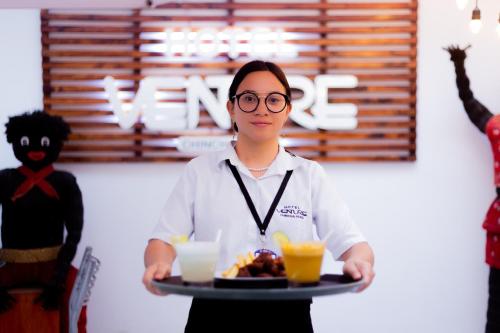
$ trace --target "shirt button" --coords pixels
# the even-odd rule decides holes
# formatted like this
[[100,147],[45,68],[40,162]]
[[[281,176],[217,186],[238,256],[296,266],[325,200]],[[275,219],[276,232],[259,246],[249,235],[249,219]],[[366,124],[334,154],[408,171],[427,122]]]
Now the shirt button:
[[498,168],[500,164],[498,163],[500,162],[495,162],[494,164],[495,168]]
[[493,237],[493,241],[496,242],[498,241],[498,237],[496,235]]
[[491,251],[490,255],[491,253],[491,257],[495,257],[495,252],[493,251]]

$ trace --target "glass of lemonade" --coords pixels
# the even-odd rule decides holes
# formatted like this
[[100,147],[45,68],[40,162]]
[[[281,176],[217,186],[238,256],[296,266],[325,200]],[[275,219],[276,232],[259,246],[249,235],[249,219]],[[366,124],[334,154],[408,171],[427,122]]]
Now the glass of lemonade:
[[182,278],[183,282],[196,283],[203,283],[212,282],[214,278],[217,263],[219,255],[219,248],[220,246],[218,242],[193,241],[189,242],[179,243],[175,245],[176,251],[180,266]]
[[309,242],[295,243],[282,243],[281,248],[287,277],[290,282],[301,284],[315,284],[319,282],[322,262],[325,246],[324,242],[314,241]]

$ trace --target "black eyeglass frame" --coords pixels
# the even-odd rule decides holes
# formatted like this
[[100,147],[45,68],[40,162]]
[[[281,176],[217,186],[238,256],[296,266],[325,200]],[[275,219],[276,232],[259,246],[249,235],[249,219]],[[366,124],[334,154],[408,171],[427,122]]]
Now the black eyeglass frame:
[[[237,100],[238,107],[239,107],[241,111],[247,113],[251,113],[256,111],[260,103],[261,98],[255,93],[253,92],[248,91],[244,91],[244,92],[235,95],[231,97],[231,101]],[[269,112],[274,113],[281,113],[286,107],[286,106],[290,104],[290,100],[288,96],[285,94],[277,92],[273,92],[268,94],[265,98],[265,103],[264,103]],[[281,110],[279,111],[272,111],[267,104],[267,100],[270,96],[275,95],[275,94],[280,95],[285,98],[285,104]],[[240,105],[240,97],[246,94],[251,94],[255,96],[257,100],[257,103],[254,109],[250,111],[245,111]]]

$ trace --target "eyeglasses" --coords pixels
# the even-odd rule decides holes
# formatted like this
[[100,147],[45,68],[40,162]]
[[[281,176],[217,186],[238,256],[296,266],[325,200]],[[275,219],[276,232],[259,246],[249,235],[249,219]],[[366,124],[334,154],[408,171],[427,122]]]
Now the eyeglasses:
[[[256,111],[259,105],[260,101],[260,97],[256,93],[250,92],[243,92],[234,96],[230,99],[232,100],[236,99],[239,107],[243,112],[250,113]],[[289,99],[287,95],[275,92],[268,94],[265,98],[265,104],[268,110],[273,113],[279,113],[283,111],[286,107],[289,101]]]

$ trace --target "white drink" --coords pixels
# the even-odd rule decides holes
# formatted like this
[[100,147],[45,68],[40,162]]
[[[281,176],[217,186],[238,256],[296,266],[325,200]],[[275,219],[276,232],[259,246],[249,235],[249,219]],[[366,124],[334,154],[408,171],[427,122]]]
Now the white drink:
[[192,241],[194,242],[177,243],[175,247],[181,270],[182,278],[184,282],[191,282],[200,283],[213,281],[219,254],[219,243],[213,242],[202,242]]

